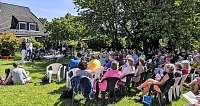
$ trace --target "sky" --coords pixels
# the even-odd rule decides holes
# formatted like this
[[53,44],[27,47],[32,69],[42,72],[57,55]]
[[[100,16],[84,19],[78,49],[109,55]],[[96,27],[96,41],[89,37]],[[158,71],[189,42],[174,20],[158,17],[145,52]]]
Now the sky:
[[0,0],[0,2],[2,2],[12,4],[28,7],[29,7],[34,14],[39,18],[39,17],[43,18],[47,18],[49,20],[47,21],[51,21],[54,18],[62,17],[63,16],[67,13],[71,13],[73,15],[77,15],[77,9],[75,9],[75,4],[74,6],[73,0]]

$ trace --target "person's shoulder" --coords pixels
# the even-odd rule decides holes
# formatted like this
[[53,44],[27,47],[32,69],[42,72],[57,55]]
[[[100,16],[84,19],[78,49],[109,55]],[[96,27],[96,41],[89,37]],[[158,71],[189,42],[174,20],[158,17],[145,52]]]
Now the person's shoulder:
[[20,69],[18,68],[13,68],[12,71],[16,71]]
[[120,73],[122,71],[116,70],[110,70],[111,73]]
[[25,69],[21,68],[17,68],[18,71],[25,71]]
[[17,70],[15,69],[16,68],[12,69],[11,73],[13,73]]

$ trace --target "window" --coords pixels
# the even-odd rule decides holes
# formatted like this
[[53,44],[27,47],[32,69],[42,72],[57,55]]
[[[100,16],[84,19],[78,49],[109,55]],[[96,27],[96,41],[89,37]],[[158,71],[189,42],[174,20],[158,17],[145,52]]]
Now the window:
[[36,24],[34,23],[30,23],[29,26],[29,30],[36,31]]
[[22,30],[26,30],[27,28],[27,23],[23,22],[19,22],[19,29]]

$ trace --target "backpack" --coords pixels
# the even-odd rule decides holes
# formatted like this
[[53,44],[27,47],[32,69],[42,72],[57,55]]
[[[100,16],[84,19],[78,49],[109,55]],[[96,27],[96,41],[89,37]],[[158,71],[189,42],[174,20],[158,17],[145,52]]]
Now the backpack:
[[69,89],[69,90],[62,91],[61,94],[60,99],[71,99],[73,95],[73,89]]
[[42,83],[49,83],[49,79],[46,73],[42,79]]

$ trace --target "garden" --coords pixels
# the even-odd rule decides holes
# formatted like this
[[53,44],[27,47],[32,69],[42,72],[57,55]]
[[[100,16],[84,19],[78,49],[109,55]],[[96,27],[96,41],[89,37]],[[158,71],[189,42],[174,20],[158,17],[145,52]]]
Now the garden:
[[[103,60],[102,65],[105,69],[104,71],[111,68],[103,64],[103,62],[112,64],[113,61],[117,61],[120,65],[119,69],[123,71],[123,66],[129,65],[136,69],[131,69],[132,71],[137,69],[142,64],[144,64],[144,71],[148,64],[152,64],[155,66],[148,68],[153,70],[150,74],[158,74],[155,70],[158,68],[165,70],[165,64],[175,66],[170,69],[176,71],[179,69],[175,65],[180,65],[181,79],[183,71],[187,70],[186,74],[196,77],[195,75],[199,76],[199,73],[195,73],[196,70],[200,70],[200,8],[200,1],[196,0],[73,0],[79,15],[73,15],[69,13],[62,17],[56,18],[50,21],[45,18],[39,18],[44,27],[49,35],[42,39],[43,40],[32,37],[24,39],[19,37],[12,33],[0,33],[0,75],[3,75],[5,69],[13,69],[13,63],[19,63],[27,71],[29,71],[32,78],[32,82],[24,85],[0,85],[0,106],[73,106],[71,105],[80,106],[99,106],[103,105],[118,106],[142,106],[141,99],[141,95],[137,93],[136,86],[131,88],[129,94],[121,97],[114,102],[108,102],[107,104],[103,104],[104,101],[93,98],[87,101],[84,96],[79,94],[75,96],[75,101],[72,105],[72,99],[60,98],[61,94],[68,89],[66,86],[66,79],[62,79],[61,83],[54,80],[52,83],[42,83],[43,78],[47,72],[47,66],[53,63],[69,64],[71,59],[78,60],[88,65],[92,59],[99,59]],[[26,39],[30,39],[32,46],[30,60],[27,60],[22,54],[22,46]],[[166,105],[173,106],[183,106],[189,102],[181,94],[181,96],[173,100]],[[181,61],[188,60],[187,66],[182,65]],[[156,80],[159,83],[164,74],[159,73],[160,80]],[[190,90],[184,88],[182,94]],[[155,99],[154,106],[158,105],[157,100]],[[59,54],[61,58],[56,58]],[[132,64],[127,62],[132,60]],[[187,71],[194,69],[193,72]],[[78,66],[74,68],[79,68]]]

